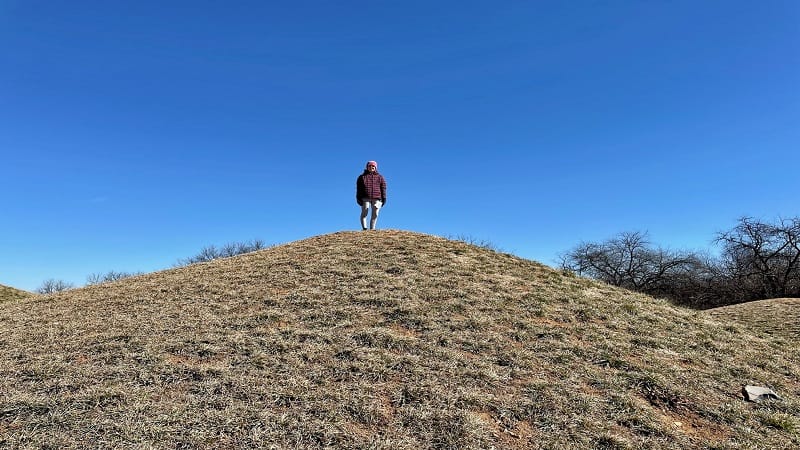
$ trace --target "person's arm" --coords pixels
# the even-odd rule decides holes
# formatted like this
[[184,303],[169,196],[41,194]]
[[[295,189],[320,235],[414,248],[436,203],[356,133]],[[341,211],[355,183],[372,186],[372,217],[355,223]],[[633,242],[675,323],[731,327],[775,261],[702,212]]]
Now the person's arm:
[[358,176],[356,182],[356,201],[359,206],[363,206],[362,204],[362,200],[360,200],[364,197],[363,192],[364,189],[362,181],[362,176]]
[[381,178],[381,199],[382,205],[386,205],[386,183],[385,179],[382,175]]

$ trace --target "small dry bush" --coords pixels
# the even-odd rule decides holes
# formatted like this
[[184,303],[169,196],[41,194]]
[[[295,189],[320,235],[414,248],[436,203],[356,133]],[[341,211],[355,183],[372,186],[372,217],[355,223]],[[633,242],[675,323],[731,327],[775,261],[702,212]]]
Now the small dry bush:
[[[668,303],[555,271],[540,264],[458,241],[402,231],[385,230],[372,232],[341,232],[242,255],[6,304],[0,313],[0,448],[187,448],[534,449],[593,448],[633,449],[738,448],[791,448],[800,445],[796,418],[800,415],[800,355],[796,347],[789,348]],[[739,394],[742,383],[769,385],[786,400],[761,404],[745,403]]]

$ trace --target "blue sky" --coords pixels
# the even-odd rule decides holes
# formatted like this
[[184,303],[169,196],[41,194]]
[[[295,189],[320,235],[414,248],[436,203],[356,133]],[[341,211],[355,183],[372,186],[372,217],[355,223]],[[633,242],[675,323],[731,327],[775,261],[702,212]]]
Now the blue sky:
[[367,160],[375,159],[388,182],[388,200],[378,227],[487,240],[506,251],[554,266],[558,254],[583,241],[603,240],[623,231],[647,231],[655,244],[678,249],[708,249],[716,232],[730,229],[743,214],[769,220],[797,216],[800,141],[800,1],[332,1],[254,2],[96,1],[0,1],[0,153],[2,157],[0,241],[0,283],[32,291],[50,277],[83,286],[89,273],[162,270],[208,246],[259,238],[272,245],[343,230],[360,229],[353,185]]

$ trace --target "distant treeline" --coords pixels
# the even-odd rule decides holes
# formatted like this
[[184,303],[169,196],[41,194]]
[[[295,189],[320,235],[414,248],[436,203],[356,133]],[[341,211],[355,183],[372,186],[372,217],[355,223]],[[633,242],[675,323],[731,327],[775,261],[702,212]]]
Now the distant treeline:
[[800,297],[800,218],[780,219],[774,224],[744,216],[732,230],[717,233],[714,243],[720,246],[720,256],[711,256],[707,253],[669,250],[653,245],[644,232],[624,232],[603,242],[583,242],[561,256],[561,268],[611,284],[655,296],[667,298],[678,304],[704,309],[762,299],[789,297]]
[[[219,247],[213,245],[202,248],[200,252],[195,255],[188,258],[178,260],[175,266],[180,267],[186,266],[192,264],[210,261],[220,258],[230,257],[266,248],[265,242],[259,239],[243,242],[232,242]],[[118,280],[143,274],[140,272],[124,272],[110,271],[106,273],[99,273],[87,275],[87,281],[86,285],[94,285]],[[71,283],[62,280],[50,279],[44,281],[40,287],[36,289],[36,292],[45,294],[63,291],[76,287]]]
[[[672,300],[676,304],[702,309],[741,303],[754,300],[787,297],[800,297],[800,217],[779,220],[771,223],[744,216],[731,230],[717,233],[713,242],[719,246],[720,256],[712,256],[706,252],[664,249],[651,243],[644,232],[623,232],[603,242],[583,242],[560,256],[561,269],[600,280],[612,285]],[[192,257],[178,260],[178,267],[246,253],[266,248],[263,241],[257,240],[230,243],[220,247],[208,246]],[[87,285],[103,283],[142,274],[112,271],[104,274],[92,274],[87,277]],[[72,284],[59,280],[50,279],[45,281],[36,291],[40,293],[51,293],[74,288]],[[493,244],[460,236],[449,238],[496,250]]]

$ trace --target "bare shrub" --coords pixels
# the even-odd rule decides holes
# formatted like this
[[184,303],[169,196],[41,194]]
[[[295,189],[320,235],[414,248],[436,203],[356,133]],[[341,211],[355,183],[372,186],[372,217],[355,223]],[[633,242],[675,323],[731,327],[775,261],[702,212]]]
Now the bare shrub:
[[42,294],[47,294],[65,291],[74,288],[73,284],[60,280],[53,279],[49,279],[44,281],[40,287],[36,289],[36,292]]
[[213,245],[202,248],[199,253],[191,257],[179,260],[174,266],[178,267],[186,266],[192,264],[211,261],[220,258],[230,257],[267,248],[263,240],[258,239],[244,242],[234,242],[226,244],[219,248]]
[[121,279],[128,278],[134,276],[141,275],[143,272],[122,272],[110,271],[104,274],[98,273],[91,274],[87,276],[87,285],[94,285],[109,282],[116,281]]
[[490,241],[476,238],[472,236],[460,234],[458,235],[448,235],[444,236],[446,239],[463,242],[472,245],[497,252],[501,251],[498,246],[494,243]]

